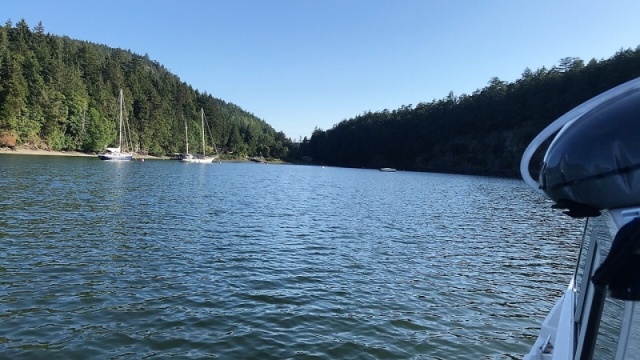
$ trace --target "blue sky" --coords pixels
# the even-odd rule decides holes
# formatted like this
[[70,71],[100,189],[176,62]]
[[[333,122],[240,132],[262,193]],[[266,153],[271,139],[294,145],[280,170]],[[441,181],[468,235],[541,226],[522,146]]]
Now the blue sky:
[[640,43],[640,0],[599,1],[525,0],[137,0],[0,0],[0,13],[3,21],[25,19],[32,29],[41,20],[46,32],[146,54],[196,89],[237,105],[259,117],[294,140],[311,135],[314,128],[329,129],[336,123],[367,111],[392,110],[402,106],[444,98],[451,91],[458,95],[483,88],[493,76],[511,82],[520,77],[524,69],[550,68],[566,57],[579,57],[585,61],[609,58],[621,49],[636,48]]

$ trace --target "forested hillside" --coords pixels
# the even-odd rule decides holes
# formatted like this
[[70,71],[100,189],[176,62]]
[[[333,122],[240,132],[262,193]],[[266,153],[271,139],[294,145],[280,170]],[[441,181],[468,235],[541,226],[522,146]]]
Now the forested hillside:
[[[221,154],[228,157],[260,156],[294,160],[309,156],[315,163],[351,167],[390,167],[409,170],[517,176],[520,156],[533,137],[548,124],[575,106],[604,91],[640,75],[640,48],[621,50],[609,59],[585,62],[577,58],[564,58],[552,69],[524,70],[521,78],[511,83],[493,77],[483,89],[457,96],[452,92],[444,99],[365,113],[342,121],[329,130],[316,129],[310,138],[297,145],[259,118],[237,106],[193,89],[157,62],[128,51],[46,33],[40,23],[31,30],[25,20],[14,25],[9,20],[0,30],[0,146],[19,145],[46,149],[97,152],[116,142],[118,92],[123,89],[125,101],[125,113],[136,152],[154,155],[165,155],[183,152],[185,147],[184,128],[187,121],[189,129],[200,129],[198,110],[203,108],[216,145]],[[190,131],[189,143],[199,144],[198,131]]]
[[[119,91],[123,88],[125,103],[125,116],[128,121],[131,136],[137,152],[155,155],[165,155],[185,151],[185,122],[189,122],[189,129],[200,129],[199,109],[203,108],[216,145],[223,155],[236,157],[261,156],[285,159],[292,144],[282,132],[277,132],[262,120],[239,107],[195,90],[157,62],[128,51],[45,33],[43,25],[39,23],[32,31],[23,19],[14,26],[9,20],[0,30],[0,146],[20,145],[55,150],[101,151],[108,145],[116,143],[117,103]],[[199,144],[197,131],[191,131],[189,143]]]
[[365,113],[339,123],[327,131],[316,129],[309,140],[305,139],[300,147],[300,152],[317,162],[337,166],[378,168],[387,167],[410,170],[510,176],[517,176],[520,158],[527,145],[544,127],[569,110],[592,97],[617,85],[640,76],[640,47],[633,50],[621,50],[608,60],[591,60],[586,66],[583,60],[576,58],[563,58],[557,66],[550,69],[542,68],[535,71],[526,68],[520,78],[511,84],[493,77],[486,87],[471,94],[455,96],[452,92],[445,98],[415,105],[407,105],[392,111],[386,110]]

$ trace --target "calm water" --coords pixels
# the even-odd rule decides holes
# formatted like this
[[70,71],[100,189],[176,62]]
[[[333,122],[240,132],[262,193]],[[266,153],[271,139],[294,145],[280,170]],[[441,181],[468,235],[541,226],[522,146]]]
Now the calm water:
[[517,180],[407,172],[386,173],[370,170],[235,163],[203,165],[164,161],[112,163],[86,158],[0,155],[0,358],[192,358],[329,359],[520,359],[533,343],[541,321],[566,286],[573,269],[582,224],[558,214]]

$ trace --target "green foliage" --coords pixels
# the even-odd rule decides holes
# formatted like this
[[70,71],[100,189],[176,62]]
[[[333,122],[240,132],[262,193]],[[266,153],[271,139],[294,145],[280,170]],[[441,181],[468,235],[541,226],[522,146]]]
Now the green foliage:
[[108,144],[115,141],[115,128],[112,128],[112,124],[107,119],[102,116],[98,110],[94,108],[90,108],[88,114],[88,135],[83,143],[82,150],[92,152],[102,151]]
[[455,96],[452,92],[444,99],[419,104],[414,108],[410,105],[391,111],[368,112],[343,121],[326,131],[316,129],[310,140],[302,142],[296,156],[308,156],[319,163],[351,167],[390,167],[411,170],[511,176],[518,176],[521,154],[535,135],[555,119],[576,106],[608,89],[640,76],[640,47],[633,50],[621,50],[609,59],[600,61],[592,60],[587,64],[576,58],[561,58],[558,68],[533,70],[525,69],[521,78],[510,84],[495,77],[490,80],[485,88],[476,91],[471,95]]
[[44,26],[39,22],[32,32],[25,21],[21,20],[15,26],[8,20],[0,30],[0,133],[10,133],[17,143],[60,150],[101,151],[115,140],[116,133],[118,92],[122,89],[125,95],[125,115],[130,128],[132,141],[139,152],[155,155],[164,155],[184,151],[184,119],[198,119],[198,110],[204,107],[208,126],[212,131],[217,148],[224,154],[234,153],[244,156],[256,156],[262,153],[266,156],[287,155],[291,141],[278,135],[274,129],[263,121],[237,106],[198,92],[146,56],[142,56],[123,50],[45,33]]

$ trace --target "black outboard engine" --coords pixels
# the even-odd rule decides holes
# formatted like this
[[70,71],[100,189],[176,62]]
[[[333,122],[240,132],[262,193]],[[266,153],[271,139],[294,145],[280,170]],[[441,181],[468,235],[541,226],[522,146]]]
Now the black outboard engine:
[[[554,207],[567,209],[567,214],[576,217],[598,216],[600,211],[640,206],[640,77],[610,90],[580,105],[557,120],[535,138],[526,150],[521,163],[521,172],[524,180],[538,192],[542,193],[555,201]],[[597,270],[592,279],[595,286],[603,290],[608,287],[610,296],[626,300],[640,300],[640,217],[622,226],[615,238],[608,256]],[[535,150],[548,138],[560,129],[544,156],[539,184],[530,177],[528,166]]]

